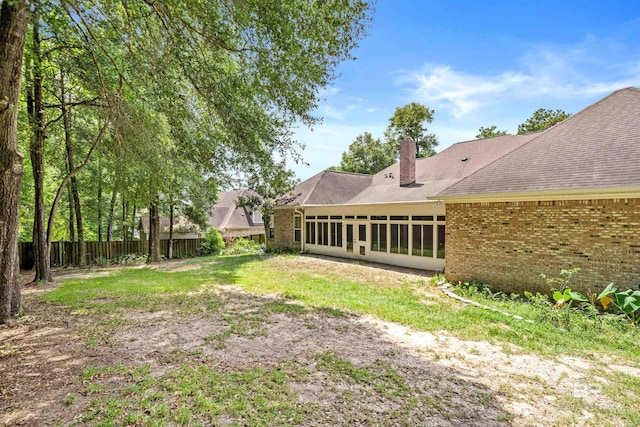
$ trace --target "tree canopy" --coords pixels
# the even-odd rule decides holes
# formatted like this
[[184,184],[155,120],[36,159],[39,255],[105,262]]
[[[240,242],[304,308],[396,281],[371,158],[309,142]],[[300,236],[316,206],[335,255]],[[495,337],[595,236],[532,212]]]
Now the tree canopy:
[[479,139],[481,138],[485,138],[503,135],[507,134],[507,131],[501,130],[497,130],[497,126],[493,125],[495,126],[485,127],[480,127],[478,131],[479,132],[475,137]]
[[518,133],[519,135],[542,131],[543,131],[563,121],[572,115],[560,109],[552,110],[541,108],[534,112],[532,116],[523,123],[518,126]]
[[341,162],[339,167],[333,169],[341,171],[368,174],[374,174],[386,168],[395,162],[397,148],[395,144],[382,142],[380,138],[373,138],[370,133],[366,132],[357,136],[353,143],[349,146],[348,150],[342,154]]
[[[338,64],[354,57],[350,54],[364,34],[371,17],[373,0],[333,0],[314,2],[246,0],[242,2],[153,0],[138,2],[77,0],[73,2],[2,0],[0,20],[0,90],[12,89],[0,94],[0,176],[12,178],[0,181],[0,192],[5,208],[0,215],[0,263],[4,274],[0,278],[0,323],[19,312],[19,304],[9,302],[15,297],[18,226],[19,201],[28,206],[20,223],[24,236],[31,235],[34,211],[40,219],[45,209],[49,210],[49,236],[69,236],[80,205],[84,211],[86,235],[102,235],[102,223],[113,224],[118,204],[122,207],[122,238],[126,238],[137,208],[148,206],[156,213],[179,204],[187,210],[206,208],[211,191],[199,192],[197,187],[228,186],[234,176],[255,173],[267,181],[285,168],[283,158],[300,160],[299,145],[290,129],[296,122],[311,126],[319,121],[312,113],[317,108],[319,90],[334,81]],[[27,44],[25,67],[28,107],[20,105],[19,86],[25,40]],[[25,177],[26,188],[20,193],[23,162],[18,150],[18,134],[22,149],[31,148],[30,169]],[[18,126],[17,106],[33,113]],[[56,220],[56,205],[70,220]],[[43,219],[38,220],[38,235],[43,235]],[[101,203],[105,194],[110,194],[110,203]]]
[[385,134],[386,141],[398,144],[403,140],[407,138],[412,138],[416,143],[417,157],[427,157],[435,154],[435,148],[438,144],[438,140],[434,134],[428,132],[425,123],[429,124],[432,123],[435,111],[419,103],[413,102],[402,107],[397,107],[393,115],[389,120],[389,124]]

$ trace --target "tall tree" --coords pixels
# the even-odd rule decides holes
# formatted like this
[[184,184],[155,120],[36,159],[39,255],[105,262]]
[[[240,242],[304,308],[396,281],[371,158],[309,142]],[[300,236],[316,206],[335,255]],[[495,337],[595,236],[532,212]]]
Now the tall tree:
[[572,115],[560,109],[554,111],[548,109],[540,108],[534,112],[532,116],[523,123],[518,126],[518,133],[519,135],[542,131],[543,131],[563,121]]
[[23,56],[29,15],[28,2],[24,0],[9,1],[3,0],[0,7],[0,181],[0,198],[2,205],[0,212],[0,323],[6,323],[20,312],[21,304],[18,257],[18,229],[19,221],[20,189],[23,171],[23,156],[18,150],[17,140],[18,128],[18,112]]
[[393,115],[389,120],[389,124],[385,134],[387,141],[395,144],[397,150],[401,141],[407,138],[412,138],[416,143],[417,157],[427,157],[435,154],[435,148],[438,144],[436,136],[428,132],[425,123],[429,124],[432,123],[435,111],[419,103],[413,102],[402,107],[397,107]]
[[248,188],[254,192],[254,194],[238,197],[235,202],[237,207],[248,207],[255,211],[260,211],[262,218],[265,231],[267,250],[270,250],[268,237],[277,197],[285,194],[293,189],[298,182],[293,171],[286,169],[284,163],[275,164],[263,173],[254,173],[249,177],[248,184]]
[[367,174],[374,174],[382,170],[391,165],[395,162],[397,148],[395,144],[382,142],[380,138],[373,138],[370,133],[366,132],[357,136],[353,143],[350,144],[348,150],[342,154],[341,162],[339,167],[334,169],[340,171]]
[[475,137],[479,139],[483,138],[487,138],[497,136],[503,135],[507,134],[507,131],[501,130],[497,130],[497,128],[495,125],[488,127],[480,127],[478,131],[479,132]]

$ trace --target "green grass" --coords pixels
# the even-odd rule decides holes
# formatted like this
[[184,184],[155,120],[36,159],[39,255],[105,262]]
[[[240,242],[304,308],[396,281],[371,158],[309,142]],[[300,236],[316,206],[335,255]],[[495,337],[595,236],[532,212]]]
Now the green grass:
[[[462,306],[444,296],[426,305],[416,293],[425,286],[422,280],[408,281],[393,285],[348,279],[338,272],[296,268],[296,255],[274,257],[254,255],[225,257],[210,257],[191,260],[190,263],[200,265],[199,269],[180,272],[165,272],[148,268],[127,269],[94,279],[70,280],[44,297],[47,301],[68,306],[75,310],[99,313],[108,313],[131,309],[159,310],[168,307],[187,313],[217,309],[223,304],[215,294],[201,291],[223,284],[231,284],[258,295],[280,294],[285,301],[270,302],[254,318],[231,322],[235,333],[248,334],[258,333],[260,318],[274,312],[303,313],[309,308],[339,315],[349,313],[373,316],[384,320],[396,322],[424,331],[446,330],[462,338],[512,344],[521,347],[522,351],[543,354],[557,354],[564,353],[589,357],[598,352],[627,359],[640,360],[639,329],[617,326],[595,320],[582,322],[569,332],[545,322],[530,323],[472,306]],[[540,308],[514,301],[495,301],[476,296],[482,302],[535,321],[540,315]]]

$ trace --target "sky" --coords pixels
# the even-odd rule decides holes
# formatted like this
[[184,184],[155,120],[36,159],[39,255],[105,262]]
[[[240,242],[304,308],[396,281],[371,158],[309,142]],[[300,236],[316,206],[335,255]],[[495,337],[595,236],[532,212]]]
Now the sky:
[[379,0],[367,35],[353,53],[358,59],[341,64],[338,69],[339,77],[320,94],[321,101],[315,114],[323,118],[322,124],[310,129],[301,126],[294,130],[296,139],[306,147],[301,153],[306,164],[290,164],[299,179],[304,180],[333,165],[339,165],[342,154],[359,134],[366,132],[381,138],[395,109],[411,102],[418,102],[435,110],[434,122],[426,127],[438,137],[440,151],[457,142],[473,139],[481,126],[493,126],[512,133],[539,108],[558,109],[574,114],[616,90],[631,86],[640,87],[640,1],[517,1],[485,1]]

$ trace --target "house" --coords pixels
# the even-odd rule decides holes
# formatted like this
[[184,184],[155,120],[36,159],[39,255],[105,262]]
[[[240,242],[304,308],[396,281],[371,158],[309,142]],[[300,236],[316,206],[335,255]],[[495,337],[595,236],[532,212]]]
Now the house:
[[482,280],[506,292],[536,291],[547,292],[548,287],[539,274],[557,275],[561,269],[578,267],[583,270],[573,288],[596,292],[612,281],[619,287],[638,286],[640,280],[640,89],[628,88],[617,91],[546,131],[527,135],[506,135],[458,143],[429,158],[415,159],[415,143],[409,140],[401,144],[399,162],[372,176],[325,171],[298,185],[291,194],[280,200],[275,212],[272,247],[288,247],[308,252],[431,270],[444,270],[449,280],[456,281]]
[[249,207],[236,207],[236,200],[242,196],[246,197],[256,194],[250,190],[232,190],[220,194],[218,202],[214,206],[211,211],[208,221],[209,226],[214,227],[220,231],[227,242],[234,240],[241,237],[253,239],[260,242],[264,242],[265,230],[261,212],[257,210],[253,210]]
[[[174,216],[173,233],[173,239],[194,239],[204,237],[204,233],[201,229],[199,225],[193,223],[187,218],[183,216]],[[138,225],[140,240],[148,240],[149,236],[149,215],[140,217]],[[160,217],[159,223],[160,233],[160,240],[169,240],[170,221],[170,217]]]

